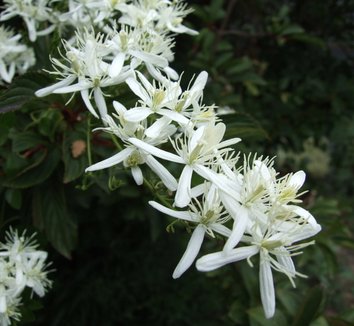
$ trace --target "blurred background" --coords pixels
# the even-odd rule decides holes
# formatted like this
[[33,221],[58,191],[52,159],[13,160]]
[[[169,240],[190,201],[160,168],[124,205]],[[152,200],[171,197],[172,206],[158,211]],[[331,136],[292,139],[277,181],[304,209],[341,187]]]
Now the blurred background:
[[[176,227],[174,233],[165,231],[171,220],[150,208],[147,202],[152,196],[148,189],[137,187],[121,167],[89,175],[82,173],[88,164],[85,153],[90,139],[95,161],[110,156],[115,146],[101,134],[87,134],[92,126],[78,97],[66,106],[57,94],[40,100],[33,97],[33,91],[51,83],[50,77],[36,69],[14,82],[12,89],[0,92],[0,100],[8,109],[0,118],[0,219],[2,235],[9,224],[37,232],[43,249],[48,250],[54,271],[50,275],[55,284],[43,300],[24,300],[22,325],[70,326],[75,325],[178,325],[305,326],[354,325],[354,242],[353,199],[354,181],[354,1],[350,0],[223,0],[187,1],[194,11],[187,19],[186,25],[200,32],[198,36],[179,35],[176,40],[174,69],[179,72],[184,71],[182,82],[186,88],[191,77],[204,69],[210,74],[204,95],[204,104],[217,104],[227,127],[226,138],[241,137],[243,141],[235,148],[247,152],[256,152],[275,158],[276,169],[284,174],[302,169],[307,175],[303,204],[316,218],[324,230],[315,238],[316,245],[306,248],[303,255],[295,258],[298,271],[307,275],[307,279],[297,278],[295,290],[284,275],[276,275],[277,310],[273,320],[264,319],[260,301],[257,265],[252,269],[244,262],[227,266],[211,273],[200,273],[193,267],[177,280],[172,280],[172,272],[184,251],[189,238],[183,227]],[[50,68],[48,42],[37,43],[36,56]],[[202,253],[217,251],[222,245],[209,241],[202,246]],[[22,99],[20,111],[9,109],[16,104],[15,97]]]

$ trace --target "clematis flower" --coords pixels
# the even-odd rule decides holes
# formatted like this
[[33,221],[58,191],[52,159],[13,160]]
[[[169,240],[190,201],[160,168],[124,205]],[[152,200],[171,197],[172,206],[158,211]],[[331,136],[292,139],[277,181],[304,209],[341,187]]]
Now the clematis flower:
[[25,45],[20,43],[21,38],[21,34],[16,34],[10,29],[0,25],[0,84],[2,79],[4,81],[7,83],[11,83],[12,80],[16,73],[21,74],[25,73],[30,66],[34,65],[35,61],[33,50]]
[[218,233],[224,236],[227,236],[231,233],[229,229],[223,225],[230,217],[227,212],[225,212],[219,198],[215,187],[211,186],[204,196],[201,203],[197,200],[191,203],[186,211],[179,211],[168,208],[154,201],[150,201],[149,204],[164,214],[186,221],[196,224],[194,231],[193,231],[186,250],[173,273],[173,278],[179,278],[192,264],[198,254],[206,233],[215,238],[214,232]]
[[223,123],[219,123],[200,127],[196,130],[190,130],[188,134],[178,137],[174,140],[171,140],[173,147],[178,155],[158,149],[138,139],[128,139],[132,144],[160,158],[185,165],[180,176],[177,191],[175,197],[175,204],[178,208],[187,206],[191,199],[191,183],[193,171],[207,180],[214,178],[215,173],[206,167],[212,165],[218,161],[219,157],[229,152],[232,148],[226,148],[239,142],[240,138],[234,138],[226,141],[222,141],[226,128]]
[[127,111],[125,107],[117,102],[113,102],[118,114],[116,117],[119,121],[118,125],[110,116],[106,116],[106,120],[108,127],[100,129],[116,135],[124,142],[124,149],[111,157],[92,165],[86,169],[86,172],[104,169],[122,163],[126,168],[130,168],[133,177],[138,186],[139,185],[143,184],[143,174],[140,165],[147,164],[161,180],[170,191],[175,191],[177,187],[177,182],[170,172],[149,153],[139,147],[135,146],[131,139],[135,140],[140,139],[148,144],[152,147],[157,146],[162,143],[166,142],[169,136],[175,133],[176,128],[167,121],[163,124],[160,125],[160,129],[157,137],[152,138],[146,135],[146,123],[131,123],[124,120],[124,113]]
[[301,249],[315,242],[310,242],[299,244],[295,243],[317,234],[321,229],[320,225],[316,224],[315,226],[304,222],[298,224],[294,223],[285,223],[283,231],[280,231],[271,225],[265,228],[262,224],[254,223],[250,230],[250,235],[243,238],[249,245],[237,248],[227,251],[218,252],[206,255],[197,260],[196,266],[199,271],[210,271],[231,263],[245,259],[247,259],[251,265],[250,258],[258,253],[260,258],[259,271],[260,294],[266,318],[271,318],[275,312],[275,296],[272,269],[284,273],[289,279],[295,288],[295,284],[293,280],[296,276],[306,277],[296,271],[293,261],[291,257],[298,254]]
[[29,34],[29,38],[32,42],[36,41],[37,37],[49,34],[56,28],[54,24],[44,28],[45,29],[40,29],[41,23],[52,23],[55,21],[54,16],[51,9],[49,5],[54,0],[25,0],[27,1],[19,0],[4,0],[5,10],[0,13],[0,21],[5,21],[12,18],[16,16],[21,16],[25,23]]

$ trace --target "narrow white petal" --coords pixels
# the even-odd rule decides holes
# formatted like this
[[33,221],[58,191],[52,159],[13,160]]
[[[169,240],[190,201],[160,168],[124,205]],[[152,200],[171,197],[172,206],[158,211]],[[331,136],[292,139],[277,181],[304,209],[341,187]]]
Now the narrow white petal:
[[135,95],[136,95],[141,99],[146,102],[149,102],[150,99],[147,93],[146,92],[137,80],[133,78],[128,78],[126,81],[126,82]]
[[188,145],[188,149],[190,153],[191,153],[196,146],[200,143],[203,138],[205,129],[205,127],[204,125],[200,127],[195,131],[193,132],[192,136]]
[[156,173],[164,184],[169,190],[174,191],[177,189],[177,181],[169,171],[151,155],[147,155],[146,158],[146,162],[149,167]]
[[262,252],[261,254],[260,269],[259,273],[260,289],[261,299],[266,318],[272,318],[275,312],[275,293],[272,273],[270,264],[266,257],[262,260]]
[[251,257],[259,252],[259,248],[254,245],[250,246],[247,246],[234,249],[228,252],[222,251],[206,255],[197,260],[196,264],[197,270],[206,272],[214,270],[223,266],[227,264],[242,260]]
[[68,86],[57,88],[53,91],[53,93],[58,94],[72,93],[88,89],[92,87],[92,84],[88,82],[82,81],[84,82],[79,82],[75,84]]
[[130,155],[134,150],[134,149],[130,147],[124,149],[120,152],[107,159],[92,165],[90,167],[86,168],[85,172],[94,171],[107,168],[120,163]]
[[114,58],[110,67],[109,68],[108,72],[110,77],[114,78],[118,76],[120,73],[124,64],[125,58],[126,57],[125,53],[118,53],[118,55]]
[[7,309],[7,306],[6,299],[5,295],[1,295],[0,298],[0,313],[5,313]]
[[231,234],[231,230],[225,226],[219,223],[214,223],[208,226],[214,231],[226,237],[229,237]]
[[175,205],[178,207],[183,207],[187,206],[190,202],[191,198],[191,181],[193,172],[193,168],[188,165],[186,165],[182,171],[181,175],[179,179],[177,190],[175,197]]
[[129,52],[131,55],[145,62],[164,68],[168,66],[168,61],[164,58],[160,56],[154,54],[141,51],[133,51],[133,50]]
[[64,79],[50,86],[40,89],[35,92],[35,95],[38,97],[43,97],[48,95],[58,88],[64,87],[69,85],[75,81],[77,77],[73,75],[70,75]]
[[294,263],[292,259],[288,254],[288,251],[284,248],[282,248],[283,253],[279,254],[276,254],[276,257],[278,261],[285,269],[288,272],[293,276],[297,275],[296,274],[296,271]]
[[81,96],[87,108],[93,116],[94,115],[96,118],[100,118],[99,117],[95,111],[95,110],[92,105],[89,98],[89,94],[88,89],[87,89],[80,91],[81,95]]
[[178,80],[179,76],[177,72],[173,69],[169,67],[167,67],[163,68],[164,71],[170,79],[174,80]]
[[286,208],[303,218],[311,225],[316,228],[318,224],[313,215],[309,212],[303,208],[299,206],[293,205],[285,205],[287,206],[283,206]]
[[156,209],[165,214],[178,219],[194,222],[196,222],[196,217],[192,214],[195,214],[189,211],[181,211],[173,210],[162,205],[154,201],[149,201],[149,204]]
[[137,185],[142,185],[143,183],[143,175],[141,170],[140,167],[136,166],[135,167],[131,167],[131,172],[135,182],[136,182]]
[[237,211],[237,215],[232,217],[235,219],[234,222],[232,232],[230,236],[226,242],[224,247],[223,250],[225,251],[229,251],[235,247],[239,242],[244,234],[245,231],[249,221],[249,217],[248,212],[246,209],[241,206],[240,205]]
[[130,109],[124,114],[124,118],[128,121],[133,122],[139,122],[144,120],[150,115],[153,113],[149,108],[137,107],[135,108]]
[[169,118],[170,120],[178,122],[181,126],[187,125],[187,124],[191,121],[181,114],[177,112],[166,109],[160,109],[157,113],[165,116]]
[[230,179],[229,179],[224,175],[217,174],[217,173],[200,164],[196,164],[194,167],[196,173],[197,173],[205,179],[210,181],[218,187],[221,192],[227,194],[229,198],[231,198],[234,200],[238,200],[240,199],[240,195],[238,191],[232,185],[232,183]]
[[127,111],[126,107],[119,102],[117,101],[113,101],[113,106],[119,116],[120,115],[125,114],[126,111],[127,113]]
[[178,278],[191,266],[198,254],[204,238],[205,232],[205,228],[204,226],[199,224],[195,229],[193,232],[186,249],[181,259],[175,269],[173,273],[173,277],[174,279]]
[[100,88],[95,88],[94,91],[94,97],[97,107],[99,110],[101,118],[104,119],[107,115],[107,108],[105,100],[102,92]]
[[[166,129],[167,128],[173,128],[172,125],[170,125],[171,120],[163,116],[162,117],[156,120],[150,127],[145,130],[145,135],[150,138],[152,139],[159,138],[159,137],[163,131],[164,132]],[[174,132],[170,134],[172,135],[176,130],[176,127],[174,127]]]
[[183,164],[184,162],[182,158],[176,155],[163,150],[157,148],[143,141],[136,138],[129,138],[128,141],[135,146],[145,151],[150,154],[161,158],[170,161]]

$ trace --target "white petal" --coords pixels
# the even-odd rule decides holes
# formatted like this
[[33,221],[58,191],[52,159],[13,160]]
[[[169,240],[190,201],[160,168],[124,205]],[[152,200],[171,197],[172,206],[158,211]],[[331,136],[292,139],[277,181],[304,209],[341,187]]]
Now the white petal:
[[134,149],[130,147],[124,149],[118,153],[109,158],[97,163],[90,166],[91,167],[86,168],[85,172],[94,171],[107,168],[120,163],[130,155],[134,150]]
[[194,222],[196,222],[196,218],[193,214],[192,212],[186,211],[181,211],[173,210],[162,205],[154,201],[149,201],[149,204],[156,209],[165,214],[176,218],[179,219]]
[[317,222],[311,213],[299,206],[293,205],[285,205],[287,206],[283,206],[286,208],[303,218],[311,225],[315,228],[316,228],[318,224]]
[[230,236],[226,242],[224,247],[223,249],[224,251],[228,251],[234,248],[239,242],[244,234],[245,231],[249,221],[249,217],[248,212],[246,209],[241,206],[239,206],[239,208],[237,212],[237,215],[234,221],[232,232]]
[[50,86],[40,89],[35,92],[35,95],[38,97],[43,97],[48,95],[58,88],[59,88],[70,85],[71,83],[75,81],[77,77],[72,75],[70,75],[64,79]]
[[0,298],[0,313],[5,313],[7,309],[7,306],[6,299],[5,295],[1,295]]
[[174,80],[178,80],[179,76],[177,72],[173,69],[169,67],[165,67],[164,69],[163,67],[163,70],[167,75],[170,79]]
[[139,122],[144,120],[150,115],[153,113],[149,108],[140,107],[136,107],[136,108],[129,109],[124,115],[124,117],[127,121],[134,122]]
[[109,68],[108,72],[110,77],[114,78],[117,77],[120,73],[124,64],[125,58],[125,53],[118,53],[118,55],[114,58],[110,67]]
[[193,132],[192,136],[188,145],[188,152],[189,150],[190,154],[201,141],[204,135],[205,127],[206,126],[202,126]]
[[133,50],[129,52],[132,56],[134,56],[139,59],[145,62],[164,68],[168,66],[168,61],[164,58],[160,56],[154,54],[141,51],[133,51]]
[[175,197],[175,205],[178,207],[183,207],[187,206],[190,202],[191,198],[191,181],[193,172],[193,168],[188,165],[186,165],[182,171],[181,175],[179,179],[177,190]]
[[289,184],[296,187],[297,189],[301,188],[305,181],[306,175],[304,171],[301,170],[292,175],[289,181]]
[[84,81],[80,82],[77,83],[69,86],[63,86],[65,87],[55,88],[57,89],[53,90],[53,93],[58,94],[73,93],[79,91],[86,90],[92,87],[92,84],[88,82]]
[[131,172],[134,179],[137,185],[142,185],[143,183],[143,175],[141,170],[140,167],[136,166],[135,167],[131,167]]
[[169,190],[174,191],[177,189],[177,181],[169,171],[151,155],[147,155],[146,158],[146,162],[149,167],[156,173],[164,184]]
[[260,289],[261,299],[266,318],[272,318],[275,312],[275,298],[273,278],[270,264],[266,257],[262,260],[262,252],[261,254],[260,269],[259,273]]
[[118,115],[122,115],[126,113],[124,112],[128,112],[127,111],[126,107],[119,102],[117,101],[113,101],[113,106],[116,111]]
[[89,98],[89,94],[88,89],[87,89],[80,91],[81,95],[81,96],[87,108],[93,116],[94,115],[96,118],[100,118],[99,117],[95,111],[95,110],[92,105]]
[[219,223],[212,223],[212,224],[208,226],[214,231],[226,237],[229,237],[231,234],[231,230],[225,226]]
[[183,159],[180,157],[176,155],[163,150],[157,148],[147,143],[136,138],[129,138],[128,141],[135,146],[153,155],[161,158],[166,160],[178,163],[184,163]]
[[234,249],[228,252],[222,251],[206,255],[197,260],[196,264],[197,270],[206,272],[214,270],[223,266],[227,264],[242,260],[251,257],[259,252],[259,248],[254,245],[250,246],[247,246]]
[[[152,139],[159,138],[159,137],[163,131],[167,128],[171,121],[171,120],[163,116],[163,117],[156,120],[150,127],[145,130],[145,135],[150,138]],[[171,125],[168,127],[170,128],[173,126]]]
[[181,114],[177,112],[166,109],[160,109],[157,113],[165,116],[169,118],[170,120],[178,122],[181,126],[187,125],[187,124],[191,121]]
[[146,102],[149,102],[150,98],[146,92],[137,80],[133,78],[128,78],[126,81],[126,82],[135,95],[136,95],[141,99]]
[[95,88],[94,91],[94,97],[95,101],[100,113],[101,118],[104,120],[107,115],[107,108],[105,100],[102,92],[100,88]]
[[288,251],[284,248],[282,248],[282,250],[284,254],[276,254],[276,257],[278,261],[285,269],[288,272],[293,276],[297,275],[296,274],[296,271],[295,266],[292,259],[288,254]]
[[175,269],[173,273],[173,277],[174,279],[178,278],[191,266],[199,252],[204,238],[205,232],[205,228],[204,226],[199,224],[195,229],[193,232],[186,249],[181,259]]

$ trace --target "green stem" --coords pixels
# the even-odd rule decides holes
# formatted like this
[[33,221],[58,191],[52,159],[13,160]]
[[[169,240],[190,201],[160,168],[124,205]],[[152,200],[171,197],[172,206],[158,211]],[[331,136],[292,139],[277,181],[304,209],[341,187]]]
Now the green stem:
[[87,153],[89,166],[93,165],[92,164],[92,160],[91,145],[91,115],[89,115],[87,121],[86,139],[87,147]]
[[151,183],[144,177],[144,184],[157,199],[163,204],[167,207],[173,209],[173,207],[168,200],[167,200],[163,197],[156,191]]

